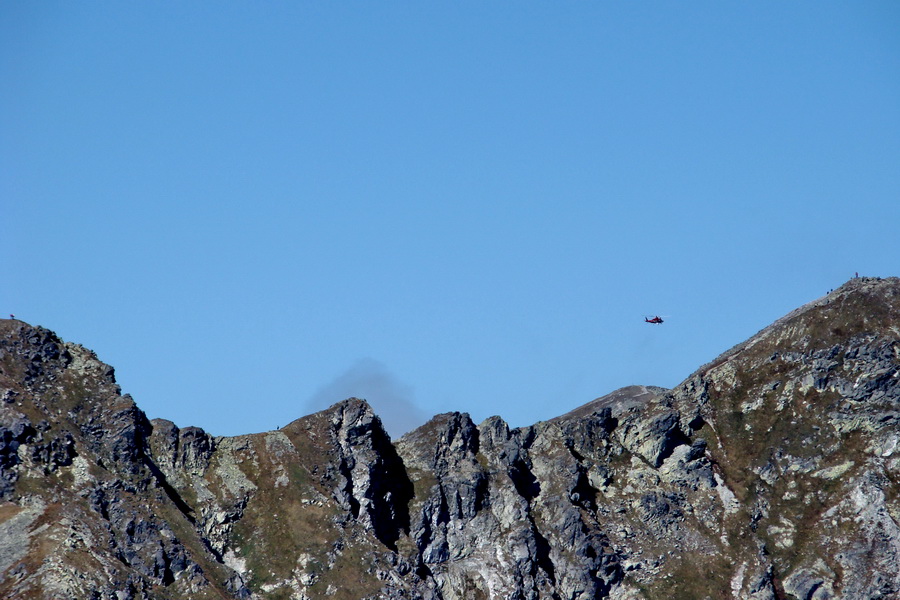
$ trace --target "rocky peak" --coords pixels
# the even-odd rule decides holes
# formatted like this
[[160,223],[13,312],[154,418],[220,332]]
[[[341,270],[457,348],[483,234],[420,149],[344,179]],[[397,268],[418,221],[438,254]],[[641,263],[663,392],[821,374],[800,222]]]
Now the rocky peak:
[[353,397],[273,432],[220,438],[158,418],[151,422],[115,384],[114,372],[90,351],[22,322],[0,320],[0,598],[254,598],[586,599],[725,598],[762,600],[896,597],[900,592],[900,488],[900,279],[857,278],[789,314],[697,370],[672,390],[645,386],[624,387],[549,421],[514,429],[497,416],[476,425],[466,413],[443,413],[394,443],[367,402]]

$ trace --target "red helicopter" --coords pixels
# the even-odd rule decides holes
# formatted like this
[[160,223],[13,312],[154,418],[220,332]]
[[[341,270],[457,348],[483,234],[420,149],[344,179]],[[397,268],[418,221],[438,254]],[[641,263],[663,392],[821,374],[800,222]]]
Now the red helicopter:
[[665,321],[659,316],[655,316],[652,318],[645,317],[645,322],[648,323],[657,324],[661,324]]

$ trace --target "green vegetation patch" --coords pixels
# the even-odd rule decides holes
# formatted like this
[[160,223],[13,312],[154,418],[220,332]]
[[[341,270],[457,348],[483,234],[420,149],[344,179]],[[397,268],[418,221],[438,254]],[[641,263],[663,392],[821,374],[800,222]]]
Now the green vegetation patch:
[[647,598],[664,598],[668,600],[707,600],[731,598],[733,596],[730,583],[735,566],[731,559],[721,554],[714,555],[693,553],[686,553],[669,560],[666,565],[669,572],[666,576],[658,578],[651,583],[637,584],[638,587]]

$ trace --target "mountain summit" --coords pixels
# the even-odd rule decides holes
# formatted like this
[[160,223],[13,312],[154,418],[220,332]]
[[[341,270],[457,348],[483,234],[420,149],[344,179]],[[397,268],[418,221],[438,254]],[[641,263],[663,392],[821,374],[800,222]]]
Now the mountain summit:
[[830,294],[795,311],[700,368],[672,390],[632,385],[549,421],[514,430],[497,416],[476,425],[466,413],[445,413],[393,442],[365,400],[352,398],[269,433],[215,438],[201,429],[148,418],[115,383],[114,371],[87,349],[20,321],[0,320],[0,598],[121,600],[136,599],[557,599],[871,599],[900,597],[900,279],[855,278]]

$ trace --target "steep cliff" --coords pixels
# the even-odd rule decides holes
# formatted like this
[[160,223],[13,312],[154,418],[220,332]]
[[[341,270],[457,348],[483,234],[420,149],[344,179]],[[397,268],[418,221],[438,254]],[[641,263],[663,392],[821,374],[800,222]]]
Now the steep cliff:
[[550,421],[515,429],[496,416],[476,425],[467,414],[444,413],[393,443],[366,402],[351,398],[270,433],[224,438],[162,420],[151,421],[116,387],[113,371],[87,350],[17,321],[0,321],[0,598],[285,598],[560,599],[766,599],[891,598],[900,596],[900,280],[861,278],[792,313],[706,365],[672,390],[640,386],[621,389]]

